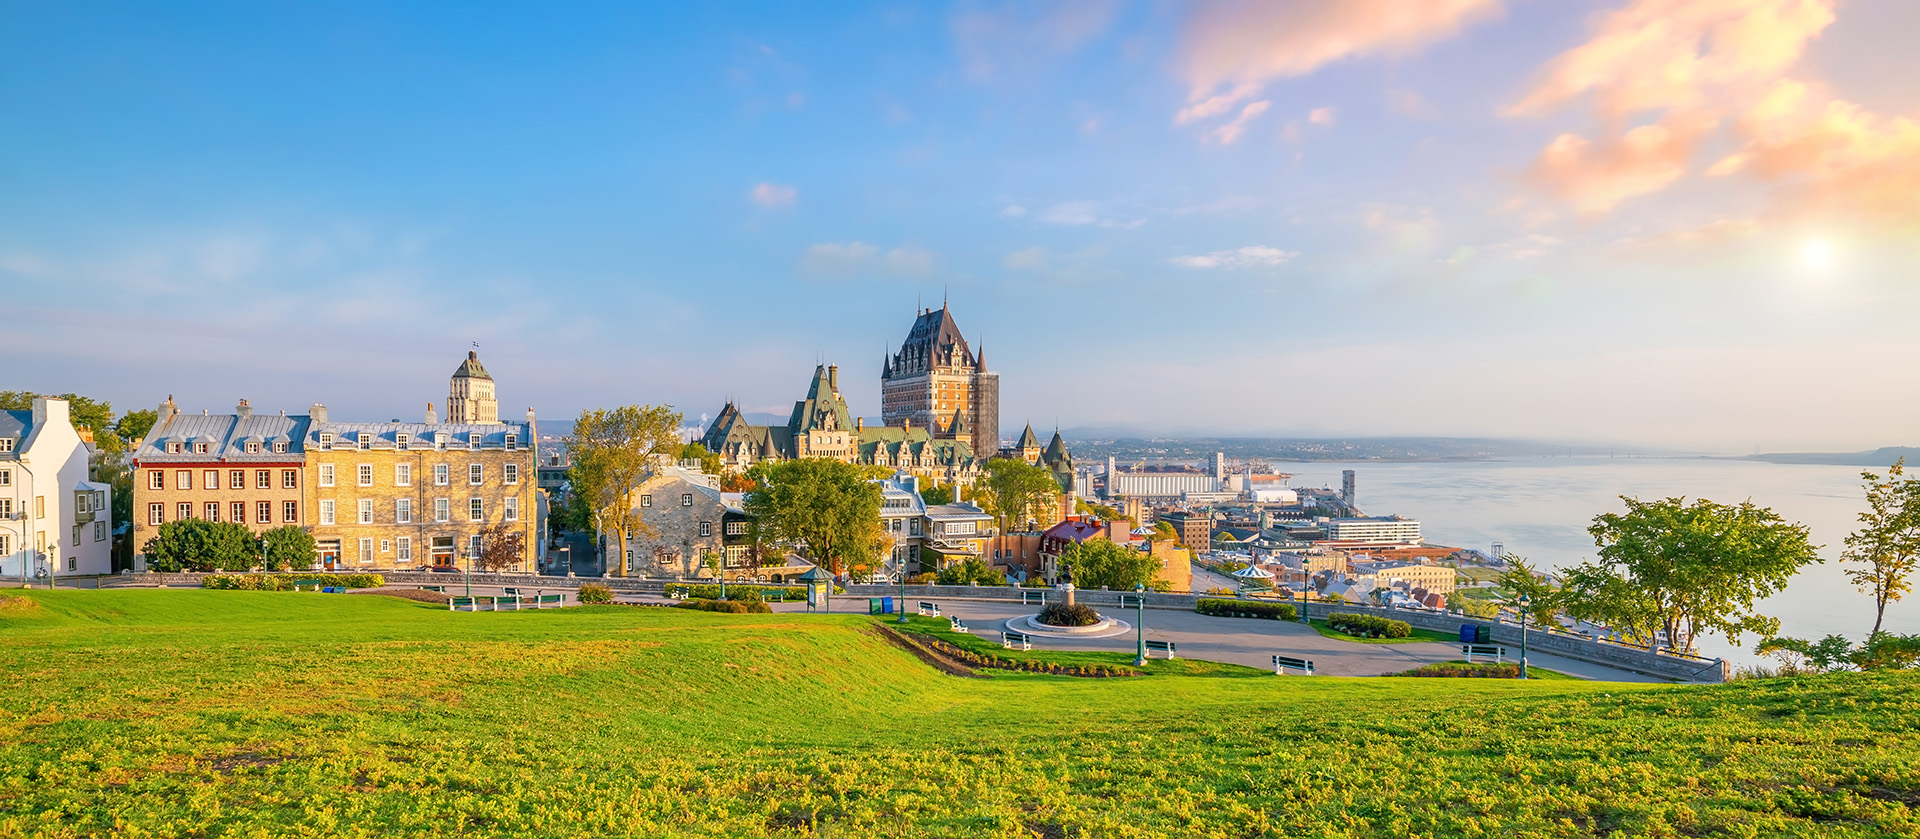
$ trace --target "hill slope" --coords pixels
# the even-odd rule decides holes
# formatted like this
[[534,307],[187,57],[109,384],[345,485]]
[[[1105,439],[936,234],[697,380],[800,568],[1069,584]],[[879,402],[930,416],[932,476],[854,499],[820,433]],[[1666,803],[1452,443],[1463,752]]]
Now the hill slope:
[[1021,675],[972,680],[941,675],[875,635],[866,617],[743,616],[609,607],[506,614],[454,614],[390,598],[254,592],[32,592],[40,606],[0,612],[0,619],[0,835],[448,835],[1467,836],[1703,835],[1892,836],[1918,833],[1920,680],[1909,676],[1839,677],[1707,687],[1642,687],[1576,682],[1154,676],[1097,680]]

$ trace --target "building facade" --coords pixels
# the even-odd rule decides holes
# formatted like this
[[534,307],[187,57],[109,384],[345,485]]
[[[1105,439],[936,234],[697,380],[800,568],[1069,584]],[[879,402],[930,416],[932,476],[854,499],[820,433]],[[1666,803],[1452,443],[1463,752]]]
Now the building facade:
[[898,353],[884,360],[881,376],[882,419],[887,426],[901,428],[927,428],[939,435],[966,435],[973,448],[989,457],[999,449],[999,376],[986,368],[983,351],[972,352],[945,303],[940,310],[925,309],[918,315]]
[[112,571],[111,485],[89,481],[90,447],[73,427],[67,401],[55,398],[35,397],[29,411],[0,410],[0,579],[20,581],[61,576],[105,574]]
[[447,422],[457,424],[491,424],[499,422],[497,401],[494,381],[477,358],[477,352],[471,351],[451,377],[448,403]]
[[1157,520],[1168,523],[1175,531],[1180,545],[1196,553],[1205,553],[1211,550],[1213,520],[1210,514],[1185,511],[1170,511],[1157,514]]
[[1422,537],[1420,521],[1394,516],[1332,519],[1325,524],[1325,531],[1329,540],[1360,543],[1403,544],[1420,544]]
[[753,551],[750,517],[719,490],[719,477],[679,466],[664,466],[632,493],[633,515],[646,526],[628,535],[625,566],[617,570],[623,577],[637,570],[688,577],[710,574],[712,561],[718,559],[727,576],[753,575],[760,563]]
[[305,415],[256,415],[246,400],[240,400],[233,414],[183,414],[171,399],[158,406],[155,425],[134,450],[133,550],[143,556],[144,546],[164,524],[191,518],[242,524],[256,534],[279,526],[309,526],[310,484],[306,470],[306,441],[311,419]]
[[980,468],[964,421],[947,423],[948,432],[936,433],[923,426],[870,426],[853,416],[838,387],[838,366],[818,365],[804,399],[796,402],[784,425],[749,425],[734,403],[728,401],[699,440],[706,449],[720,455],[724,468],[730,471],[744,470],[756,462],[774,462],[804,458],[826,458],[851,463],[879,466],[946,483],[971,483]]

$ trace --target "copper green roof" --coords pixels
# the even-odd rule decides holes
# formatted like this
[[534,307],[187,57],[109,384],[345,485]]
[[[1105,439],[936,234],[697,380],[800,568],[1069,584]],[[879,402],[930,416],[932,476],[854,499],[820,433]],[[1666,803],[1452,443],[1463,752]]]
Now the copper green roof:
[[455,371],[452,378],[467,378],[489,380],[493,379],[477,359],[477,353],[471,350],[468,356]]

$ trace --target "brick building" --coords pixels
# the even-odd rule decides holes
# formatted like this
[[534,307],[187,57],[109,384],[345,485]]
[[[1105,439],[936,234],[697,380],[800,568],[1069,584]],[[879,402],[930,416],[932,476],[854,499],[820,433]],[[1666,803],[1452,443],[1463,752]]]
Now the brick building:
[[164,523],[190,518],[241,523],[256,533],[282,525],[308,525],[305,443],[309,416],[256,415],[244,399],[231,415],[181,414],[171,398],[158,406],[156,423],[132,453],[134,473],[133,546],[138,553]]

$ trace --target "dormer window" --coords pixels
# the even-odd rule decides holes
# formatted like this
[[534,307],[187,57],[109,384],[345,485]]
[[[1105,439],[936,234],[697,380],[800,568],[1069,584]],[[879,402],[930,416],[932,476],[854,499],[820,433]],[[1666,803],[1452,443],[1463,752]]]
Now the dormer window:
[[320,447],[324,450],[331,450],[333,446],[333,434],[323,432],[318,435]]
[[396,433],[396,448],[400,450],[407,450],[410,439],[410,434],[404,433]]
[[258,442],[247,442],[245,445],[245,451],[249,454],[259,454],[262,450],[262,444]]
[[434,432],[435,448],[442,450],[446,450],[448,443],[448,435],[444,432]]
[[0,452],[13,452],[15,444],[15,438],[9,437],[0,438]]
[[170,454],[180,454],[183,450],[183,445],[179,442],[170,442],[166,444],[166,452]]
[[285,441],[276,441],[273,445],[273,451],[276,453],[286,453],[289,449],[289,444]]
[[210,444],[206,442],[198,442],[194,444],[194,453],[199,454],[205,454],[209,453]]
[[505,450],[512,451],[516,450],[516,435],[511,433],[505,434]]
[[477,451],[481,448],[482,442],[482,435],[478,432],[469,432],[469,450]]
[[370,432],[356,432],[356,437],[358,444],[358,448],[362,450],[369,450],[372,448],[373,436]]

